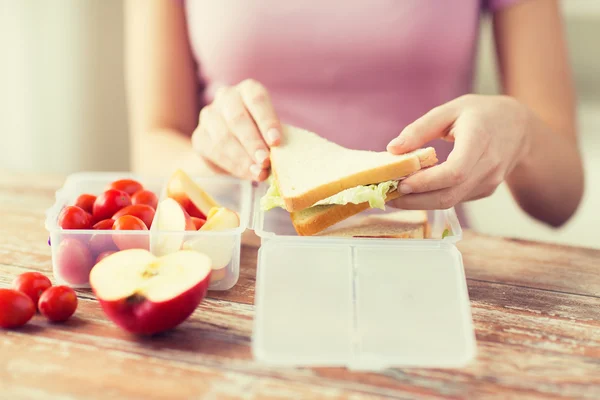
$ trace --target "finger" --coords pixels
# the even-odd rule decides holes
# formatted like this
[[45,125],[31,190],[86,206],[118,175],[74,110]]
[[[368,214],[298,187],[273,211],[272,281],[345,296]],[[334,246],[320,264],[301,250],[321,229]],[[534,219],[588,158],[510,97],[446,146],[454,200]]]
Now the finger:
[[[418,172],[408,177],[401,182],[399,190],[403,194],[414,193],[420,193],[438,190],[458,185],[464,182],[474,173],[473,170],[475,166],[481,159],[488,146],[489,142],[487,134],[483,133],[476,120],[468,115],[467,115],[456,121],[454,128],[456,138],[453,149],[444,163],[432,167]],[[487,171],[484,164],[481,168],[483,173]]]
[[230,88],[221,92],[216,101],[216,106],[221,113],[230,132],[236,137],[248,154],[256,164],[264,168],[269,167],[269,154],[268,149],[257,127],[245,106],[240,95],[237,90]]
[[281,138],[281,124],[275,111],[269,94],[265,87],[259,83],[253,80],[245,80],[238,85],[238,90],[246,107],[250,113],[264,139],[269,146],[275,146],[279,145]]
[[486,175],[482,183],[476,186],[471,193],[466,196],[463,201],[472,201],[481,199],[489,197],[493,195],[498,187],[504,180],[494,171],[492,171]]
[[250,166],[254,165],[253,161],[237,139],[230,132],[225,122],[219,113],[211,108],[208,108],[202,112],[200,127],[194,135],[193,140],[193,144],[202,156],[230,174],[245,179],[251,179],[255,178]]
[[400,135],[388,144],[387,150],[393,154],[400,154],[416,150],[432,140],[446,136],[459,113],[458,105],[454,102],[450,102],[434,108],[418,119],[404,128]]
[[438,209],[445,209],[450,208],[470,197],[475,192],[483,187],[485,181],[484,178],[487,174],[483,169],[476,167],[474,173],[465,181],[459,184],[437,190],[420,193],[406,194],[390,202],[391,206],[402,209],[423,209],[427,210]]

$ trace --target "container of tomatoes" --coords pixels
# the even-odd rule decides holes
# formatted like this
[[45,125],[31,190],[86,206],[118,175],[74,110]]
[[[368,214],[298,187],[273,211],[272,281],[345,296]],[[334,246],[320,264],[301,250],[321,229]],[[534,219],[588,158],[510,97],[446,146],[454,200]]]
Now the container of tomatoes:
[[46,228],[49,233],[48,243],[51,247],[54,278],[60,284],[76,288],[89,288],[89,274],[93,267],[102,259],[116,252],[131,249],[144,249],[161,256],[183,249],[194,250],[205,253],[213,259],[210,290],[228,290],[236,284],[239,276],[241,237],[249,222],[252,185],[248,182],[226,177],[215,177],[193,178],[179,169],[168,178],[148,177],[122,172],[100,172],[78,173],[69,176],[61,189],[57,191],[55,203],[46,213]]

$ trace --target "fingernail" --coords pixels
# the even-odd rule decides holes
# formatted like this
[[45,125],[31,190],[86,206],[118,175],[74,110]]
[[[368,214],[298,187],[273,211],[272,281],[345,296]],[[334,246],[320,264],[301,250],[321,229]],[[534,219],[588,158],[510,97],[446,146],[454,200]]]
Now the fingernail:
[[251,165],[250,167],[250,171],[252,175],[255,179],[258,179],[262,171],[263,170],[261,166],[257,165]]
[[400,147],[405,143],[405,139],[402,137],[398,137],[394,139],[389,143],[388,147]]
[[399,189],[402,194],[408,194],[412,192],[412,188],[406,184],[402,183],[401,185],[400,183],[400,187]]
[[271,129],[267,131],[266,137],[269,145],[273,145],[280,139],[281,135],[278,129],[274,128],[271,128]]
[[262,164],[269,158],[269,154],[266,150],[262,149],[260,149],[256,151],[255,155],[255,159],[257,163]]

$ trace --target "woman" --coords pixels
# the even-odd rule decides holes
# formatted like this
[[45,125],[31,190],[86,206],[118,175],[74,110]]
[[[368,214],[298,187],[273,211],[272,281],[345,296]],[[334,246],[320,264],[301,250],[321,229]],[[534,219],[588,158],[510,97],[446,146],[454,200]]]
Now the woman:
[[[442,163],[405,179],[400,188],[405,195],[391,205],[401,208],[431,209],[446,208],[491,195],[501,182],[506,181],[518,206],[535,218],[557,228],[569,220],[577,208],[583,193],[583,169],[577,146],[574,88],[571,79],[559,7],[556,0],[466,0],[454,3],[432,0],[317,2],[209,0],[129,0],[126,7],[127,71],[134,170],[150,173],[162,171],[176,164],[197,172],[205,164],[215,171],[260,181],[268,177],[268,148],[278,144],[281,121],[313,131],[346,147],[402,153],[433,143]],[[471,95],[480,16],[486,11],[492,13],[499,68],[504,96]]]

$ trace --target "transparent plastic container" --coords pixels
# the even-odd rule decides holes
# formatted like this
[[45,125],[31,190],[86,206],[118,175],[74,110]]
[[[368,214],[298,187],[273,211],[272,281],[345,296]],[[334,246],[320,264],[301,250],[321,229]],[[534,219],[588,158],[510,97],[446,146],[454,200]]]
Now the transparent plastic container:
[[[426,239],[401,239],[310,237],[297,237],[287,212],[279,209],[262,212],[256,200],[253,227],[262,242],[259,252],[255,303],[256,309],[252,348],[254,357],[261,362],[288,367],[317,366],[345,367],[360,370],[379,370],[390,367],[463,367],[476,356],[476,344],[462,257],[456,246],[463,234],[454,209],[428,212],[429,232]],[[371,210],[366,213],[378,214],[398,211],[387,206],[387,211]],[[341,223],[351,224],[366,214],[362,213]],[[263,186],[256,194],[257,201],[266,190]]]
[[[57,225],[57,217],[63,206],[72,204],[81,193],[99,194],[114,179],[133,178],[165,198],[166,179],[158,180],[122,173],[81,173],[70,176],[56,195],[56,203],[47,213],[46,225],[51,237],[54,274],[59,282],[77,287],[89,287],[87,276],[89,270],[76,268],[77,242],[88,244],[92,239],[110,244],[111,235],[125,235],[147,240],[150,249],[164,248],[164,242],[175,243],[172,250],[182,247],[193,248],[210,256],[215,265],[210,290],[227,290],[235,285],[239,278],[241,234],[250,228],[262,239],[258,258],[252,350],[254,356],[259,362],[287,367],[326,366],[375,371],[391,367],[426,367],[430,368],[463,367],[476,356],[476,343],[462,257],[455,244],[462,238],[462,231],[454,209],[428,212],[429,228],[425,239],[394,239],[297,236],[287,211],[276,209],[264,212],[260,209],[260,199],[267,189],[266,183],[254,188],[251,183],[225,177],[203,178],[191,177],[221,204],[237,212],[240,217],[240,228],[223,232],[159,231],[152,227],[148,232],[125,231],[62,231]],[[340,223],[336,227],[352,224],[366,215],[394,212],[389,206],[386,211],[369,210]],[[76,248],[66,269],[62,248]]]
[[[251,211],[252,183],[226,177],[192,178],[220,204],[236,212],[240,218],[240,226],[236,229],[220,231],[162,231],[155,229],[155,224],[147,231],[77,230],[63,230],[57,224],[59,214],[65,206],[73,205],[78,196],[84,193],[99,195],[104,191],[109,183],[115,180],[128,178],[137,180],[147,189],[156,193],[160,201],[166,198],[166,179],[151,178],[128,173],[117,172],[103,173],[90,172],[70,175],[61,189],[56,192],[54,205],[47,210],[45,226],[49,232],[52,252],[53,274],[58,283],[77,288],[89,288],[89,273],[93,264],[89,263],[90,258],[94,260],[101,252],[117,250],[114,240],[127,240],[138,243],[158,256],[183,248],[192,249],[203,252],[209,256],[213,262],[210,290],[228,290],[237,283],[239,276],[241,235],[247,228]],[[165,242],[169,242],[172,246],[164,246]]]

